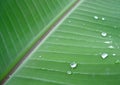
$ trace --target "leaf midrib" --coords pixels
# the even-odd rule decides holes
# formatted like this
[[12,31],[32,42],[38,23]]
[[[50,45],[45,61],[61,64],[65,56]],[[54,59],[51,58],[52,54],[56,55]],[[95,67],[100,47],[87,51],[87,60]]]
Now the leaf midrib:
[[[1,84],[3,84],[9,79],[9,75],[12,75],[22,63],[24,63],[32,53],[36,50],[38,46],[42,44],[47,38],[47,36],[48,38],[50,34],[54,31],[57,26],[59,26],[60,23],[68,16],[69,16],[70,13],[77,7],[80,2],[80,1],[83,2],[80,0],[75,0],[77,1],[72,1],[74,2],[69,5],[63,10],[59,13],[59,15],[54,18],[48,25],[43,28],[42,32],[37,35],[34,39],[32,43],[31,41],[30,44],[33,43],[30,49],[27,50],[23,56],[19,61],[18,63],[17,61],[17,63],[7,75],[1,82]],[[45,30],[48,29],[47,31]]]

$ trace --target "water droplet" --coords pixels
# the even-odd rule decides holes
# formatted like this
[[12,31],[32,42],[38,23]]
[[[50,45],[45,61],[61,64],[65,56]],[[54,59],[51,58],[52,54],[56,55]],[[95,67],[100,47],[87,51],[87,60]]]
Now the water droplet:
[[67,71],[67,75],[68,73],[69,75],[73,73],[71,71]]
[[115,64],[119,64],[120,62],[120,60],[116,60],[115,63]]
[[77,67],[77,63],[73,62],[70,64],[71,68],[73,68]]
[[111,55],[116,56],[116,54],[114,53]]
[[106,35],[107,37],[107,33],[106,32],[102,32],[101,35],[105,37]]
[[98,19],[98,16],[94,16],[94,19]]
[[112,45],[107,48],[114,48]]
[[104,16],[103,18],[102,16],[102,20],[105,20]]
[[102,55],[101,53],[101,57],[104,59],[109,55],[107,53],[103,53]]
[[104,43],[108,44],[113,42],[109,41],[105,41]]

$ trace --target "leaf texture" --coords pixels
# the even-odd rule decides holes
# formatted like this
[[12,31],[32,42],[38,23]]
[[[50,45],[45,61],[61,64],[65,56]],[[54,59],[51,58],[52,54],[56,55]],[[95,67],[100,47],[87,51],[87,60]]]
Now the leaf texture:
[[[22,85],[20,84],[27,85],[80,85],[111,85],[116,84],[114,85],[119,85],[120,81],[120,42],[120,38],[119,40],[120,34],[120,8],[119,4],[120,4],[119,0],[106,0],[102,1],[98,0],[83,0],[79,2],[77,7],[58,25],[52,31],[43,41],[29,56],[24,62],[9,79],[5,84],[6,85]],[[75,68],[71,67],[72,63],[76,63]]]
[[15,65],[25,54],[33,45],[50,27],[56,21],[76,0],[71,1],[69,0],[47,0],[1,0],[0,3],[0,79],[1,81]]

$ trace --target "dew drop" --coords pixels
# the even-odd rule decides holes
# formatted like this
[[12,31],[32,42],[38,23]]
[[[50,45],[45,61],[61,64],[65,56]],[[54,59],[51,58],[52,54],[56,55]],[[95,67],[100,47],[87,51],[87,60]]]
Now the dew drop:
[[111,55],[116,56],[116,54],[114,53]]
[[106,35],[107,37],[107,33],[106,32],[102,32],[101,35],[105,37]]
[[70,64],[71,69],[72,68],[73,68],[77,67],[77,63],[73,62]]
[[120,62],[120,60],[116,60],[115,63],[115,64],[119,64]]
[[114,48],[112,45],[107,48]]
[[104,16],[103,18],[102,16],[102,20],[105,20]]
[[103,43],[109,44],[113,42],[110,41],[106,41]]
[[69,75],[73,73],[71,71],[67,71],[67,75],[68,73]]
[[107,53],[103,53],[102,55],[101,53],[101,57],[104,59],[109,55]]
[[94,16],[94,19],[98,19],[98,16]]

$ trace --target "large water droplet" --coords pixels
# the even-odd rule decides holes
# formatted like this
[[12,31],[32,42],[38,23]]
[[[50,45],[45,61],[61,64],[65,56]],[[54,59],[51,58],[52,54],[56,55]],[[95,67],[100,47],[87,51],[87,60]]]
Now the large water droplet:
[[98,19],[98,16],[94,16],[94,19]]
[[119,64],[120,62],[120,60],[116,60],[115,63],[115,64]]
[[103,53],[102,55],[101,53],[101,57],[104,59],[109,55],[107,53]]
[[107,37],[107,33],[106,32],[102,32],[101,35],[105,37],[106,35]]
[[68,73],[69,75],[73,73],[71,71],[67,71],[67,75]]
[[77,63],[73,62],[70,64],[71,69],[72,68],[73,68],[77,67]]

